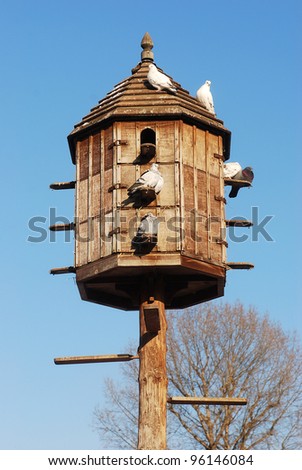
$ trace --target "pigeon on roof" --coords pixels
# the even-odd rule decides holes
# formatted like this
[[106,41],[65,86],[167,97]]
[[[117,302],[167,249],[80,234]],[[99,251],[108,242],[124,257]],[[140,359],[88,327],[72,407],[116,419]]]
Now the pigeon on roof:
[[149,71],[147,77],[148,82],[155,88],[159,91],[162,90],[167,90],[173,92],[171,93],[176,93],[177,89],[176,88],[173,84],[170,78],[163,73],[158,70],[156,66],[153,63],[149,65]]
[[153,189],[157,195],[161,190],[163,186],[164,182],[163,178],[160,173],[158,169],[158,165],[154,162],[149,169],[143,173],[131,187],[129,187],[127,191],[129,196],[133,195],[138,191],[149,189]]
[[197,99],[210,113],[215,115],[215,112],[213,99],[212,94],[210,90],[211,81],[207,80],[206,80],[204,84],[198,89],[196,95]]

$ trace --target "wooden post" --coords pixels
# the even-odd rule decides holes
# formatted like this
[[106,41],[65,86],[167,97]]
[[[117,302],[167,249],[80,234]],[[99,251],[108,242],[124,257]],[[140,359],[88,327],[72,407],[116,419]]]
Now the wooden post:
[[[166,325],[165,306],[162,291],[162,286],[155,282],[154,287],[147,281],[142,284],[140,310],[140,341],[139,356],[140,360],[139,377],[139,415],[138,438],[138,450],[161,450],[166,449],[166,431],[167,387],[166,358]],[[148,322],[148,316],[152,311],[152,321]],[[158,320],[154,321],[154,315],[158,315]],[[158,324],[158,328],[149,327]]]

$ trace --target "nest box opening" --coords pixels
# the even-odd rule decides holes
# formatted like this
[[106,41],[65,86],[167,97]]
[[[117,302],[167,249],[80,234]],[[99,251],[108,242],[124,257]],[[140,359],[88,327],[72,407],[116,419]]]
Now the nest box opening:
[[146,128],[141,132],[140,141],[140,156],[142,160],[148,161],[155,156],[156,152],[156,134],[154,130],[150,128]]

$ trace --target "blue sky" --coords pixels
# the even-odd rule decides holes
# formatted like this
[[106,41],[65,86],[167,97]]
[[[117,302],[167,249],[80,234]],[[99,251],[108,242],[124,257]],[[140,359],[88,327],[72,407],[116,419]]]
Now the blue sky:
[[1,449],[99,449],[98,435],[93,430],[93,409],[103,403],[103,384],[105,376],[119,377],[119,365],[54,366],[53,358],[57,356],[124,353],[127,342],[138,339],[138,313],[111,309],[81,301],[72,275],[51,277],[49,268],[73,264],[73,241],[64,242],[64,234],[57,234],[56,242],[50,242],[49,233],[43,242],[29,242],[27,237],[38,237],[30,230],[29,221],[34,217],[41,217],[41,228],[48,229],[50,208],[55,207],[58,215],[73,219],[73,191],[49,191],[50,182],[73,180],[75,169],[71,161],[66,137],[78,121],[119,82],[131,74],[131,70],[140,60],[140,42],[145,32],[149,31],[154,43],[155,62],[193,95],[206,78],[211,80],[217,115],[232,132],[231,159],[254,167],[255,178],[252,190],[242,189],[238,198],[227,201],[227,216],[251,217],[252,207],[257,208],[259,220],[272,216],[265,228],[273,242],[263,236],[244,229],[249,236],[245,243],[230,243],[228,257],[230,261],[248,261],[255,264],[255,269],[247,272],[228,272],[224,300],[230,302],[240,299],[245,305],[254,305],[262,313],[268,312],[285,330],[302,332],[301,295],[298,290],[301,279],[301,181],[300,176],[301,160],[301,2],[292,0],[285,2],[232,0],[172,2],[117,1],[113,3],[98,0],[2,1],[0,21],[0,112],[2,181],[1,280],[1,359],[0,443]]

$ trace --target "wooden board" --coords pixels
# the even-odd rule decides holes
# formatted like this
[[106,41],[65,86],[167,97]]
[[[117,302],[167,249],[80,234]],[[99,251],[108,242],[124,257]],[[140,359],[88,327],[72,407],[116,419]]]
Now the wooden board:
[[166,401],[171,404],[192,405],[246,405],[248,400],[244,398],[222,397],[223,398],[216,397],[171,397]]
[[[143,214],[150,210],[160,220],[157,245],[151,248],[155,251],[165,253],[181,250],[191,256],[219,263],[223,262],[224,245],[216,242],[221,239],[221,229],[225,220],[220,224],[221,216],[224,212],[221,190],[221,161],[214,156],[221,152],[222,139],[218,136],[180,121],[155,122],[149,121],[143,122],[115,122],[110,126],[93,134],[78,143],[77,156],[77,175],[76,214],[79,225],[77,231],[78,239],[76,243],[76,266],[82,266],[86,263],[96,261],[115,253],[134,253],[131,231],[137,228]],[[145,207],[136,206],[132,200],[129,204],[127,190],[136,180],[156,160],[164,179],[164,187],[154,200],[150,201]],[[151,129],[155,132],[156,153],[149,162],[137,160],[140,152],[141,133],[147,129]]]

